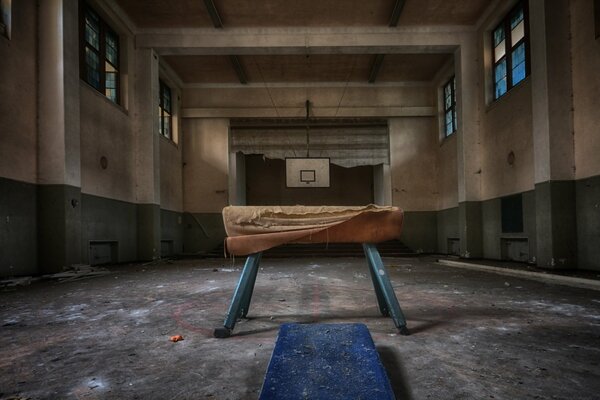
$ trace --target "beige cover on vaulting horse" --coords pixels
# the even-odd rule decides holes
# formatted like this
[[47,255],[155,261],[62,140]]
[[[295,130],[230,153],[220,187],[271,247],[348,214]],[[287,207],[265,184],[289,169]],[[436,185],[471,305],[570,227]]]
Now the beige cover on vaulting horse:
[[276,246],[291,242],[300,243],[376,243],[398,238],[401,232],[403,217],[402,211],[395,207],[370,205],[358,207],[334,206],[228,206],[223,209],[223,217],[227,236],[225,244],[227,254],[244,255],[260,252]]

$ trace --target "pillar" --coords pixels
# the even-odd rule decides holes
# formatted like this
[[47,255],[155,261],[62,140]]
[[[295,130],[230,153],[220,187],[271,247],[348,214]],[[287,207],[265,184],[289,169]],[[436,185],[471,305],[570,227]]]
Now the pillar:
[[458,90],[457,97],[457,115],[458,119],[457,142],[458,191],[460,252],[462,257],[469,258],[478,258],[483,256],[481,201],[481,174],[480,141],[479,107],[480,97],[478,81],[480,76],[480,67],[477,44],[477,34],[465,34],[458,49],[455,53],[455,61],[456,81]]
[[138,256],[139,260],[153,260],[160,257],[160,240],[161,236],[160,211],[160,146],[158,113],[159,101],[159,67],[158,56],[150,49],[138,49],[135,54],[134,127],[135,142],[136,194],[137,208]]
[[536,261],[538,266],[549,268],[574,268],[576,264],[576,238],[574,160],[572,85],[570,53],[570,41],[569,0],[554,0],[551,5],[542,0],[530,0],[531,75],[535,193],[536,217]]
[[38,249],[40,273],[58,272],[64,268],[81,262],[81,195],[79,81],[79,49],[78,2],[63,0],[46,0],[39,3],[38,60],[39,65],[38,100],[38,163],[37,167],[38,183]]

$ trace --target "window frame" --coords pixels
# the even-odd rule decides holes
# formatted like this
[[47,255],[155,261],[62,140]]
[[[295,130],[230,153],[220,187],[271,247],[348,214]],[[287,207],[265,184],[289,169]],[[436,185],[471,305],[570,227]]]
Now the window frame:
[[[79,49],[80,53],[80,79],[97,91],[113,103],[119,105],[121,104],[121,53],[120,36],[103,18],[99,13],[84,0],[80,0],[79,5],[79,25],[80,45]],[[99,49],[94,48],[86,39],[86,15],[88,12],[93,14],[97,17],[99,30],[98,35],[99,45]],[[99,77],[98,88],[87,79],[88,67],[86,61],[86,49],[88,49],[97,55],[99,60]],[[108,72],[106,67],[107,63],[115,69],[115,99],[112,98],[107,95],[106,76]],[[114,36],[116,47],[116,66],[107,56],[107,35]]]
[[[175,143],[173,132],[173,92],[172,88],[168,85],[161,79],[159,79],[159,134],[169,140]],[[165,94],[168,93],[169,100],[168,109],[165,106]],[[164,134],[166,133],[165,127],[168,127],[168,135]]]
[[600,0],[594,0],[594,5],[593,3],[594,11],[594,17],[595,33],[595,37],[596,39],[600,39]]
[[[442,87],[443,116],[443,133],[444,139],[456,133],[457,131],[457,113],[456,106],[457,102],[456,91],[456,78],[454,74]],[[452,112],[452,116],[451,120],[452,126],[452,130],[448,133],[448,126],[446,116],[448,112]],[[451,105],[447,108],[446,101],[446,87],[450,87]]]
[[10,40],[11,36],[11,30],[12,8],[12,0],[0,0],[0,36],[4,36],[5,38]]
[[[498,100],[506,95],[510,90],[526,80],[530,75],[531,71],[529,15],[528,1],[521,0],[514,6],[490,32],[492,49],[491,54],[493,91],[492,95],[493,101]],[[513,83],[512,70],[512,56],[515,50],[524,43],[525,47],[525,77],[516,83]],[[523,18],[524,36],[518,42],[513,45],[511,36],[512,32],[510,25],[512,17],[515,15],[519,8],[523,8]],[[506,91],[500,95],[496,96],[497,91],[496,68],[504,61],[506,61]],[[501,26],[504,30],[504,47],[505,53],[497,62],[495,59],[495,39],[494,34]]]

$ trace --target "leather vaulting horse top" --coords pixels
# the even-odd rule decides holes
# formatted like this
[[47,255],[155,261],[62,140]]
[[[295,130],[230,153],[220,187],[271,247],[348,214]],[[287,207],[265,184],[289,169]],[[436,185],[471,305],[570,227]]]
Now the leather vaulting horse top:
[[225,247],[227,253],[240,256],[256,253],[287,243],[376,243],[399,238],[403,220],[403,212],[396,207],[371,205],[353,207],[343,206],[230,206],[223,208],[223,219],[227,235]]

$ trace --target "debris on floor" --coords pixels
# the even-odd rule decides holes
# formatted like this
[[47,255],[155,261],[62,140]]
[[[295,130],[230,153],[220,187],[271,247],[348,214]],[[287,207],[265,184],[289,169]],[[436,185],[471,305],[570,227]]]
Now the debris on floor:
[[53,274],[43,275],[42,277],[43,279],[56,280],[60,282],[67,282],[97,276],[109,274],[110,272],[108,269],[94,266],[77,264],[67,268],[62,272]]
[[170,337],[170,341],[175,342],[181,341],[184,340],[183,336],[181,335],[175,335]]
[[30,285],[33,281],[37,280],[37,278],[33,278],[30,276],[26,276],[28,277],[18,277],[6,279],[0,281],[0,288],[3,289],[11,289],[15,288],[19,286],[26,286]]

